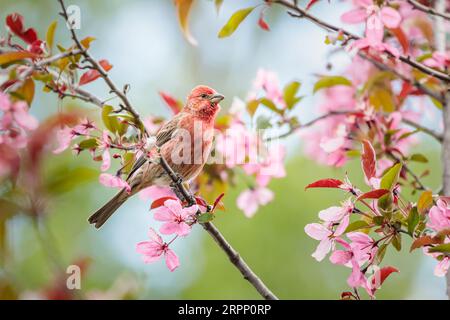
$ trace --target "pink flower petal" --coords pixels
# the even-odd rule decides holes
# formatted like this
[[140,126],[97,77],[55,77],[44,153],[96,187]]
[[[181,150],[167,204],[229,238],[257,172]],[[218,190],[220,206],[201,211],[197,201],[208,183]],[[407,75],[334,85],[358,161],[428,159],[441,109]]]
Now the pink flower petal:
[[377,15],[372,15],[367,19],[366,28],[366,38],[370,46],[374,46],[379,44],[382,43],[384,30],[383,25],[381,21]]
[[332,243],[330,239],[326,238],[322,240],[317,247],[316,250],[312,255],[317,261],[321,262],[330,251],[332,246]]
[[394,29],[398,27],[400,25],[401,21],[401,17],[397,10],[394,9],[386,6],[382,8],[380,12],[380,16],[381,20],[386,27]]
[[169,199],[164,202],[164,206],[168,208],[172,213],[176,215],[180,215],[182,210],[182,206],[180,202],[181,201]]
[[179,223],[177,222],[166,222],[161,226],[159,230],[161,234],[169,235],[171,234],[178,233],[179,227]]
[[150,228],[148,232],[148,235],[150,239],[157,243],[161,245],[163,244],[163,241],[160,235],[152,228]]
[[164,206],[162,206],[155,209],[154,210],[154,219],[158,221],[170,221],[174,220],[175,216],[171,210]]
[[341,21],[345,23],[351,24],[355,24],[364,22],[367,16],[366,10],[364,9],[354,9],[345,13],[341,16]]
[[111,159],[110,154],[108,149],[105,149],[102,155],[102,160],[101,171],[107,171],[110,167],[111,163]]
[[166,264],[170,271],[172,272],[180,265],[179,260],[177,256],[171,249],[167,249],[166,253],[165,254],[165,258]]
[[447,273],[450,267],[450,258],[446,257],[438,263],[434,270],[434,274],[439,277],[444,277]]
[[325,221],[331,221],[335,222],[336,221],[340,221],[346,213],[345,209],[341,207],[335,206],[333,206],[326,209],[320,211],[319,214],[320,219],[324,220]]
[[25,102],[16,102],[14,105],[14,118],[17,123],[23,128],[28,130],[32,130],[36,129],[38,125],[38,121],[32,116],[28,113],[28,108]]
[[304,229],[307,235],[312,238],[316,240],[320,240],[324,239],[328,237],[333,233],[324,226],[324,225],[317,223],[310,223],[312,224],[307,224]]
[[334,264],[337,264],[344,265],[348,263],[352,257],[352,256],[351,252],[347,251],[339,250],[335,250],[330,257],[330,261]]

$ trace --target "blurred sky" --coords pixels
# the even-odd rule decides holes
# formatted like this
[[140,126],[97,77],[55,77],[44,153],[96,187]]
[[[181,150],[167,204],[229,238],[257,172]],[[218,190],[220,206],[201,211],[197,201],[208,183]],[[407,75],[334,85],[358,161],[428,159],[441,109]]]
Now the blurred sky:
[[[279,8],[268,10],[266,19],[272,31],[266,32],[257,27],[258,11],[252,13],[229,39],[217,39],[217,33],[234,11],[261,1],[248,1],[225,0],[220,13],[216,14],[213,1],[197,0],[191,16],[191,31],[200,44],[195,48],[183,38],[178,26],[173,1],[159,0],[150,1],[136,0],[129,1],[85,0],[81,1],[67,1],[66,5],[75,4],[81,8],[81,30],[77,30],[80,37],[93,36],[98,39],[92,44],[92,52],[95,57],[108,59],[113,66],[110,75],[119,86],[130,84],[129,98],[143,116],[153,114],[165,116],[170,115],[158,96],[158,90],[167,91],[183,99],[196,84],[208,84],[227,96],[221,106],[228,108],[234,96],[245,98],[259,67],[278,72],[282,85],[294,79],[302,81],[301,93],[306,95],[299,111],[301,122],[310,119],[316,114],[313,108],[319,99],[311,95],[316,76],[325,72],[338,73],[350,60],[344,53],[329,57],[329,47],[324,44],[324,32],[309,22],[292,18]],[[135,243],[146,239],[147,227],[150,221],[147,211],[148,203],[134,199],[125,204],[100,233],[90,228],[84,231],[110,247],[110,254],[122,260],[125,266],[151,276],[154,290],[165,289],[169,296],[175,296],[196,279],[186,276],[202,266],[204,258],[200,249],[201,239],[205,236],[199,228],[185,240],[177,242],[175,247],[185,267],[172,274],[167,273],[164,264],[144,265],[134,250]],[[6,14],[17,11],[25,15],[26,25],[37,25],[42,37],[47,27],[57,16],[56,0],[25,1],[1,0],[0,15],[3,22]],[[422,259],[423,263],[409,298],[444,298],[444,281],[431,275],[434,262],[430,259]],[[339,17],[349,6],[334,0],[331,7],[324,1],[313,8],[311,12],[334,24],[340,24]],[[32,111],[41,118],[56,111],[58,103],[54,96],[39,93],[35,103],[39,108]],[[107,90],[100,80],[86,87],[100,97],[107,97]],[[56,38],[67,46],[70,42],[68,30],[63,27],[60,19]],[[102,190],[94,201],[96,207],[106,200],[106,192]],[[291,139],[288,143],[292,154],[300,150],[297,142]],[[326,63],[331,63],[334,68],[330,71],[326,70]],[[356,32],[360,29],[347,27]]]

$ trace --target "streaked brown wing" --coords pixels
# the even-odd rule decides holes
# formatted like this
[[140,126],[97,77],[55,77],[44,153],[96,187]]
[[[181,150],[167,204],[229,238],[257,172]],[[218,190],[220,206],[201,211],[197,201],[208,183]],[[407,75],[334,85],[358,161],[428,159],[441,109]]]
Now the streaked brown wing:
[[[159,130],[156,135],[156,145],[161,148],[164,144],[170,140],[178,127],[178,124],[184,113],[181,112],[176,115],[169,121],[162,126]],[[127,177],[126,181],[147,161],[146,157],[142,154],[135,162]]]

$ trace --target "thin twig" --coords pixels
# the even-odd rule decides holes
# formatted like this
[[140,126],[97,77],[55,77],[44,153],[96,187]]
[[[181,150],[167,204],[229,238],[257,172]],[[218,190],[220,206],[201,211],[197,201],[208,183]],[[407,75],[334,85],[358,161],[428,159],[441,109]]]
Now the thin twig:
[[410,120],[406,119],[402,119],[402,122],[432,137],[438,141],[438,142],[442,143],[443,139],[443,135],[433,130],[418,124]]
[[[347,41],[354,40],[360,40],[360,37],[346,30],[333,25],[318,18],[312,15],[305,10],[290,2],[286,0],[275,0],[273,2],[281,5],[297,13],[290,15],[299,18],[304,18],[308,20],[322,28],[328,31],[340,32],[347,37]],[[414,68],[419,70],[424,73],[441,80],[446,82],[450,82],[450,75],[440,71],[431,68],[423,64],[412,59],[410,56],[401,55],[397,58],[404,63],[409,65]],[[388,52],[386,53],[393,58],[393,55]]]
[[414,0],[407,0],[409,4],[411,4],[414,8],[418,10],[426,13],[432,15],[441,17],[445,19],[450,20],[450,13],[437,11],[437,10],[433,8],[422,4],[418,1]]

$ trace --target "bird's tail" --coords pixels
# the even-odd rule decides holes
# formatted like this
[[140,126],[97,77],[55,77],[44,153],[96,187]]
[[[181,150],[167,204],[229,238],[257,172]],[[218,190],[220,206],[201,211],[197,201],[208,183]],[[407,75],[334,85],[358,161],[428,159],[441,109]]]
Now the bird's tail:
[[130,195],[124,190],[122,190],[117,194],[109,201],[103,206],[90,216],[88,220],[90,224],[95,224],[95,228],[100,228],[111,216],[128,198]]

